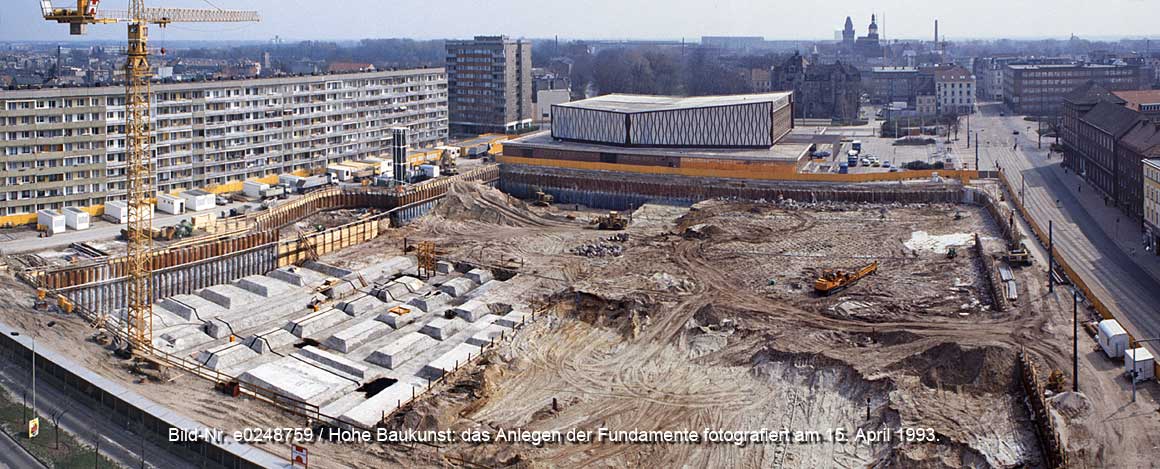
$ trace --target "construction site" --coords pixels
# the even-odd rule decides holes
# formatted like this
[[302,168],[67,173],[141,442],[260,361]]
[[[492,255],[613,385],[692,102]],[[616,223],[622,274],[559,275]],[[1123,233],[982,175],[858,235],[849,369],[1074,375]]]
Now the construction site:
[[[389,144],[394,176],[342,176],[243,213],[158,230],[153,223],[153,203],[163,199],[152,185],[147,24],[255,21],[254,12],[147,9],[137,0],[123,18],[102,17],[83,0],[75,11],[44,4],[44,17],[82,31],[87,24],[129,22],[126,76],[126,211],[121,234],[73,244],[3,253],[0,352],[33,370],[33,412],[37,369],[45,382],[85,399],[85,406],[141,440],[143,468],[146,439],[193,467],[294,467],[300,456],[315,467],[860,467],[985,468],[1138,467],[1160,442],[1156,419],[1128,431],[1119,420],[1128,383],[1092,338],[1104,311],[1055,292],[1070,280],[1056,273],[1053,245],[1025,221],[1005,174],[973,170],[810,173],[810,154],[842,138],[793,130],[793,93],[686,97],[609,95],[556,105],[551,129],[506,141],[481,136],[471,145],[499,153],[448,172],[430,164],[419,182],[408,176],[407,128],[393,128]],[[1155,383],[1140,382],[1141,397],[1155,408]],[[1073,391],[1082,374],[1086,393]]]
[[[416,186],[404,193],[363,188],[327,189],[223,224],[222,234],[205,234],[154,252],[150,354],[123,353],[133,340],[125,334],[124,257],[90,257],[57,251],[9,256],[4,285],[14,304],[2,319],[97,374],[210,428],[294,427],[431,431],[638,432],[679,430],[847,432],[849,442],[826,437],[816,443],[682,444],[475,442],[465,441],[382,443],[303,442],[320,468],[382,465],[491,467],[533,465],[796,467],[1054,467],[1053,458],[1095,461],[1133,457],[1083,417],[1101,402],[1064,392],[1071,328],[1066,306],[1046,299],[1046,273],[1026,250],[997,184],[920,181],[855,185],[768,183],[725,184],[665,176],[593,179],[580,171],[527,173],[528,168],[485,166]],[[932,441],[853,441],[859,432],[931,429]],[[1037,391],[1051,416],[1045,420],[1028,405]],[[1062,400],[1042,399],[1044,386],[1052,387]],[[1032,373],[1041,391],[1024,386]],[[1059,442],[1069,429],[1076,441]]]

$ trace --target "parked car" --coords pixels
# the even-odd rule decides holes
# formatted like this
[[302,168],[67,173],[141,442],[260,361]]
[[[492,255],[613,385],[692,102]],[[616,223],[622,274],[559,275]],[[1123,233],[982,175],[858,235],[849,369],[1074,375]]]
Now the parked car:
[[882,164],[878,161],[872,161],[871,164],[872,167],[880,167],[881,165]]
[[229,200],[226,197],[218,195],[220,196],[216,196],[215,201],[217,205],[225,205],[229,204]]
[[1016,130],[1014,132],[1013,130],[1013,135],[1020,135],[1020,131]]
[[827,150],[819,150],[813,152],[812,155],[815,158],[826,158],[831,156],[831,152]]
[[1002,111],[998,114],[1002,117],[1004,117],[1006,115],[1005,112]]
[[895,167],[891,167],[890,169],[889,167],[889,172],[899,172],[899,168]]

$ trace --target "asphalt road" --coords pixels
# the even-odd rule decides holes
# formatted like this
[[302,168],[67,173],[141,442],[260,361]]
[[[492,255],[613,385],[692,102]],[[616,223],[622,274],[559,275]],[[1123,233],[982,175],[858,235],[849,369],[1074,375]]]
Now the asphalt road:
[[[1023,121],[1021,116],[999,116],[999,104],[984,104],[972,120],[972,130],[981,129],[980,167],[985,170],[1001,165],[1017,192],[1023,189],[1025,203],[1031,215],[1042,228],[1046,229],[1049,221],[1053,221],[1056,248],[1125,327],[1138,338],[1160,336],[1160,315],[1156,312],[1160,301],[1160,283],[1157,279],[1156,261],[1143,252],[1114,239],[1128,237],[1139,231],[1125,222],[1118,227],[1115,218],[1127,219],[1119,211],[1092,201],[1098,198],[1097,191],[1072,174],[1064,172],[1058,153],[1048,158],[1049,140],[1044,138],[1043,149],[1038,149],[1036,143],[1036,123]],[[1155,355],[1158,349],[1152,344],[1148,345]],[[1013,142],[1018,142],[1018,149],[1014,149]],[[1012,135],[1016,129],[1021,135]]]
[[14,469],[37,468],[46,468],[42,464],[5,432],[0,432],[0,466]]

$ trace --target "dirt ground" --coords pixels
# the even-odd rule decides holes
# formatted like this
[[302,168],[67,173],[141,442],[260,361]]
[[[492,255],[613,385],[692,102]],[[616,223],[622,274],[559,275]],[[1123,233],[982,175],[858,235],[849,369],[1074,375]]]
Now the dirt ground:
[[[1024,347],[1040,362],[1043,377],[1053,368],[1070,372],[1071,324],[1069,297],[1047,294],[1041,265],[1016,270],[1021,302],[1000,313],[989,296],[974,249],[959,245],[953,260],[946,257],[946,246],[979,234],[988,256],[1003,248],[996,229],[981,208],[945,205],[797,205],[709,200],[690,208],[647,205],[635,211],[625,237],[589,226],[598,210],[535,207],[479,186],[458,186],[435,213],[355,248],[325,256],[323,261],[356,268],[400,254],[405,241],[433,240],[443,258],[512,268],[541,280],[536,302],[559,306],[430,394],[396,414],[391,427],[405,429],[571,431],[728,430],[846,431],[850,441],[733,444],[517,443],[451,443],[440,447],[312,444],[312,465],[319,467],[374,467],[393,464],[414,467],[1042,467],[1042,457],[1017,379],[1016,352]],[[1127,404],[1126,382],[1117,378],[1116,364],[1092,350],[1093,340],[1080,336],[1082,394],[1065,393],[1053,399],[1076,467],[1133,467],[1150,464],[1147,451],[1157,445],[1156,385],[1143,386],[1137,404]],[[85,339],[93,331],[71,319],[29,313],[32,291],[5,274],[1,287],[17,293],[3,320],[32,330],[55,349],[75,354],[79,362],[205,424],[227,429],[306,424],[260,403],[223,397],[192,376],[157,382],[133,377],[122,362]],[[825,268],[855,269],[877,259],[879,270],[833,297],[814,294],[811,282]],[[933,429],[935,442],[889,441],[872,444],[852,441],[858,430]],[[590,257],[578,246],[613,245]]]

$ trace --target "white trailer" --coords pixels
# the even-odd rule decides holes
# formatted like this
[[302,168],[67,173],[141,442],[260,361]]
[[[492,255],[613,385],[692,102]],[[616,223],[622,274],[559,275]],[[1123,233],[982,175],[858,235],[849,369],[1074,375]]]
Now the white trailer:
[[159,194],[157,200],[157,209],[162,212],[177,215],[184,213],[186,203],[186,199],[182,197],[165,194]]
[[103,217],[110,222],[118,224],[125,224],[128,220],[128,209],[127,202],[118,200],[119,201],[110,201],[106,203]]
[[337,181],[342,182],[350,181],[354,176],[356,169],[351,167],[337,164],[327,166],[327,172],[333,175],[333,176]]
[[77,207],[65,207],[62,211],[65,217],[67,227],[76,230],[87,230],[90,226],[91,217],[89,213]]
[[1098,342],[1101,348],[1109,358],[1117,358],[1123,355],[1128,348],[1128,343],[1129,339],[1126,331],[1115,319],[1109,319],[1098,322]]
[[243,192],[245,196],[255,199],[262,199],[264,191],[271,187],[267,184],[256,181],[245,181],[243,184]]
[[1136,382],[1146,381],[1154,378],[1155,372],[1154,357],[1148,350],[1142,347],[1127,350],[1124,353],[1124,371],[1130,377],[1133,370],[1136,372]]
[[183,191],[180,196],[186,200],[186,208],[191,211],[197,211],[210,210],[216,208],[215,196],[214,194],[198,189]]
[[50,234],[56,234],[66,231],[66,220],[64,215],[57,210],[43,209],[37,211],[37,224],[39,229]]

